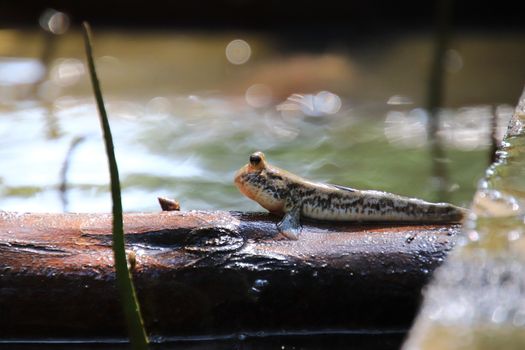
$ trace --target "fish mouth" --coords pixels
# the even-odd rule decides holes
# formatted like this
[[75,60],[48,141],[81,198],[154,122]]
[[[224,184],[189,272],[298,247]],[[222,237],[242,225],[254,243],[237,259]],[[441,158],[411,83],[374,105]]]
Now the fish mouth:
[[247,164],[237,171],[234,177],[234,182],[239,191],[244,195],[252,200],[256,200],[256,189],[252,188],[251,184],[244,177],[251,172],[250,166]]
[[245,165],[236,172],[234,176],[234,182],[237,187],[240,188],[240,186],[243,186],[244,181],[242,180],[242,176],[247,173],[247,165]]

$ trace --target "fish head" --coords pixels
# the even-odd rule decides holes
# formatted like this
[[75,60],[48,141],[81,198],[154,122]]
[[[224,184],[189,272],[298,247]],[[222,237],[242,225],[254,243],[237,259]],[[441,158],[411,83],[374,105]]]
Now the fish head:
[[250,155],[248,163],[239,169],[235,175],[234,182],[239,191],[247,197],[257,202],[263,207],[273,213],[281,213],[284,206],[284,198],[283,194],[286,189],[282,182],[282,178],[274,176],[275,169],[267,164],[264,154],[259,151]]

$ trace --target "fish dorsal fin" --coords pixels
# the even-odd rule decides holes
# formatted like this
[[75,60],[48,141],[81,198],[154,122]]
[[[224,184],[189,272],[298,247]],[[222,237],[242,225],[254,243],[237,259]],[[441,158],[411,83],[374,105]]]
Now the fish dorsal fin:
[[352,192],[356,192],[357,190],[352,188],[338,185],[334,185],[332,184],[330,185],[341,190]]

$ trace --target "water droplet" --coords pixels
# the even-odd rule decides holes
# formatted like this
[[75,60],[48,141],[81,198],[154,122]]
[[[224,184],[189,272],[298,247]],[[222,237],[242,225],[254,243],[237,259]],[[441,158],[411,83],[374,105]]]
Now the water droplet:
[[265,279],[256,279],[254,282],[254,287],[260,289],[265,287],[269,285],[269,281]]

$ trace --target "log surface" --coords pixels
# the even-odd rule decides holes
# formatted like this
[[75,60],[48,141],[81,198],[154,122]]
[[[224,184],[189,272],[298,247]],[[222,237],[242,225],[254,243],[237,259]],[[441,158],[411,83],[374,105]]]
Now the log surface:
[[[306,222],[298,241],[278,240],[275,224],[279,219],[268,214],[256,213],[190,211],[126,214],[124,218],[128,255],[148,331],[153,335],[212,335],[242,332],[316,330],[406,329],[410,324],[417,309],[421,289],[452,247],[460,225],[446,225],[359,223],[330,224]],[[111,246],[111,214],[25,214],[0,212],[0,327],[3,337],[70,337],[121,336],[126,333],[117,298]]]

